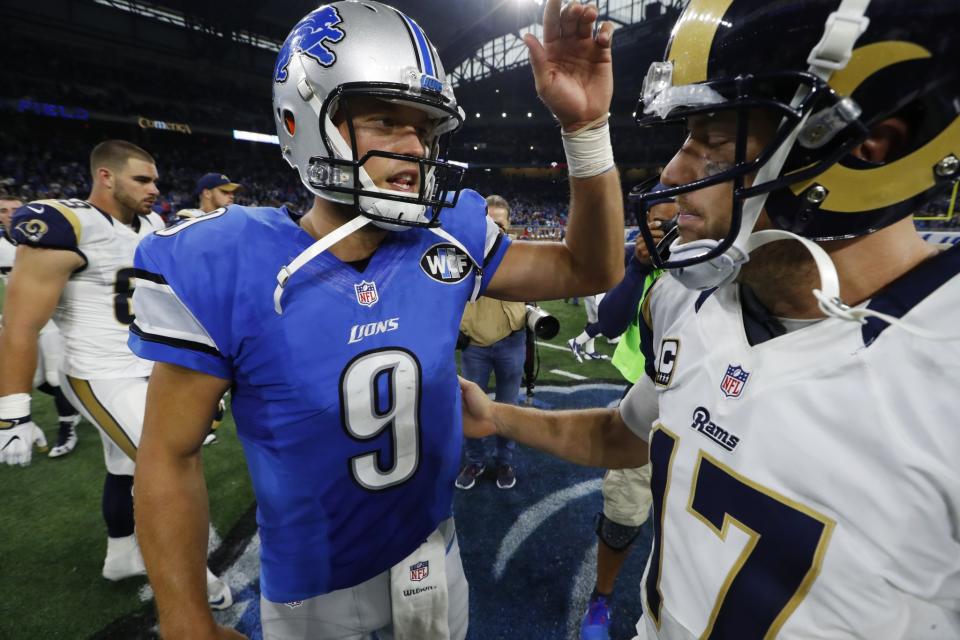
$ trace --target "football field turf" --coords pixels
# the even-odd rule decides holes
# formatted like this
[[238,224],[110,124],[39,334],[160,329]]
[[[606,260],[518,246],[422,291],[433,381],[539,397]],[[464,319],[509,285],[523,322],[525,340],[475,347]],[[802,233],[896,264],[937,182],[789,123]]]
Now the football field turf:
[[[0,483],[4,497],[0,513],[0,540],[4,541],[0,570],[0,639],[148,637],[153,614],[145,580],[137,578],[111,584],[100,576],[106,541],[100,506],[104,467],[98,433],[86,421],[79,426],[79,444],[71,454],[54,460],[35,452],[33,464],[26,468],[0,467]],[[515,637],[486,625],[500,623],[513,593],[541,589],[537,584],[544,578],[566,588],[595,540],[588,518],[599,509],[599,470],[577,469],[528,450],[521,450],[518,490],[499,491],[490,483],[457,495],[457,515],[465,562],[472,587],[471,613],[490,609],[482,620],[472,615],[470,638]],[[252,510],[254,500],[233,422],[229,412],[214,444],[203,449],[205,473],[209,489],[214,540],[227,540],[210,557],[214,571],[234,571],[253,533]],[[607,361],[577,363],[566,349],[566,340],[581,332],[585,318],[583,308],[556,301],[543,305],[561,321],[560,334],[546,346],[540,345],[539,385],[546,385],[535,394],[536,403],[565,408],[579,384],[570,375],[585,377],[584,382],[608,381],[600,390],[580,393],[575,406],[607,404],[620,395],[619,375]],[[577,532],[571,550],[559,531],[550,532],[550,548],[535,572],[510,570],[510,562],[491,574],[498,553],[504,553],[504,536],[524,510],[548,499],[557,491],[580,507],[567,515]],[[33,416],[52,446],[56,438],[56,416],[51,399],[40,392],[34,393]],[[239,597],[229,620],[252,634],[253,591]],[[573,596],[566,589],[560,602],[545,604],[544,620],[553,621],[570,598],[582,598],[582,587]],[[569,624],[565,610],[554,631],[540,637],[564,637],[559,628]],[[599,351],[610,354],[613,349],[602,337],[596,340]],[[537,472],[540,467],[551,470],[548,477]],[[241,619],[241,607],[248,614],[246,624]]]

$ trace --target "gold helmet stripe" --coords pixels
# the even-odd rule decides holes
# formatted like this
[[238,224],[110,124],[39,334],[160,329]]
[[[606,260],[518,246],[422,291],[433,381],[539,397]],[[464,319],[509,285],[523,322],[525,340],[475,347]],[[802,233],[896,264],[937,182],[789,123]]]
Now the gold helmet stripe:
[[829,82],[830,86],[841,95],[849,96],[867,79],[876,73],[892,65],[907,61],[931,57],[931,53],[922,46],[906,41],[887,41],[869,44],[856,49],[846,67],[835,72]]
[[[956,118],[941,134],[913,153],[898,160],[872,169],[851,169],[837,164],[813,179],[792,185],[791,190],[798,195],[813,184],[820,184],[830,193],[821,206],[822,210],[837,213],[859,213],[892,206],[931,189],[935,185],[933,167],[950,153],[960,156],[960,118]],[[885,68],[906,61],[930,57],[930,51],[913,43],[901,41],[888,41],[870,44],[857,49],[846,68],[836,73],[830,82],[831,86],[842,95],[849,96],[868,78]]]
[[673,85],[677,86],[702,82],[708,79],[708,62],[714,39],[724,16],[734,0],[692,0],[689,4],[674,27],[670,48],[666,58],[674,64]]

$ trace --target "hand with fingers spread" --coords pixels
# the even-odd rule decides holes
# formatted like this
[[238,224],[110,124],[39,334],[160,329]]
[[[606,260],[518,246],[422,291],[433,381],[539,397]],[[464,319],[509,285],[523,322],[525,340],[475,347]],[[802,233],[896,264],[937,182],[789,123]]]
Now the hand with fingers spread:
[[613,26],[610,22],[602,22],[594,37],[594,25],[598,16],[597,5],[569,2],[561,8],[561,0],[547,0],[544,11],[542,44],[533,34],[526,34],[523,39],[528,49],[538,94],[567,132],[575,131],[604,116],[609,110],[613,89],[612,62],[611,50]]

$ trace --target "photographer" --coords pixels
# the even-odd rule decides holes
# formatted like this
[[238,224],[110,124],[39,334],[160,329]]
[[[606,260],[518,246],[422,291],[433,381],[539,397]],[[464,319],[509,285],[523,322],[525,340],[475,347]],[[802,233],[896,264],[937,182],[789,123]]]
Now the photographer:
[[[526,312],[525,304],[521,302],[507,302],[481,296],[476,302],[467,303],[460,329],[470,341],[463,351],[461,360],[463,376],[485,389],[492,370],[496,380],[496,401],[515,405],[518,399],[525,355],[525,341],[524,328]],[[465,461],[455,482],[456,487],[464,490],[471,489],[480,475],[485,471],[487,462],[491,457],[494,437],[477,440],[469,439],[465,441]],[[496,485],[502,489],[512,488],[516,483],[516,475],[512,460],[515,443],[511,440],[495,437]],[[486,198],[488,214],[505,232],[509,225],[509,205],[502,196],[492,195]]]

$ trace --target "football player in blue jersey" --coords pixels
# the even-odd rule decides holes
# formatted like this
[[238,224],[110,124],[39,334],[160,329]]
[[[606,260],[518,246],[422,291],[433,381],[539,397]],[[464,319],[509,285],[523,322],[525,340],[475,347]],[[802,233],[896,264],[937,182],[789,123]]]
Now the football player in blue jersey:
[[220,395],[232,387],[233,409],[257,499],[261,554],[261,619],[265,638],[465,638],[467,627],[467,589],[451,515],[452,494],[461,448],[459,395],[453,351],[465,302],[482,294],[512,300],[551,299],[606,290],[622,276],[623,208],[606,122],[612,93],[611,24],[595,27],[597,7],[549,0],[545,6],[543,43],[526,35],[539,94],[560,122],[571,175],[571,212],[566,243],[512,243],[486,215],[482,196],[459,188],[463,170],[443,159],[450,135],[464,119],[435,50],[417,23],[390,6],[367,0],[323,5],[296,25],[280,51],[274,74],[274,110],[282,154],[316,196],[313,208],[298,220],[277,209],[230,206],[161,231],[140,245],[137,256],[136,322],[129,341],[135,353],[157,362],[150,384],[145,432],[138,455],[136,494],[138,532],[158,606],[161,632],[167,637],[235,637],[235,632],[216,625],[204,601],[204,563],[208,514],[199,448]]

